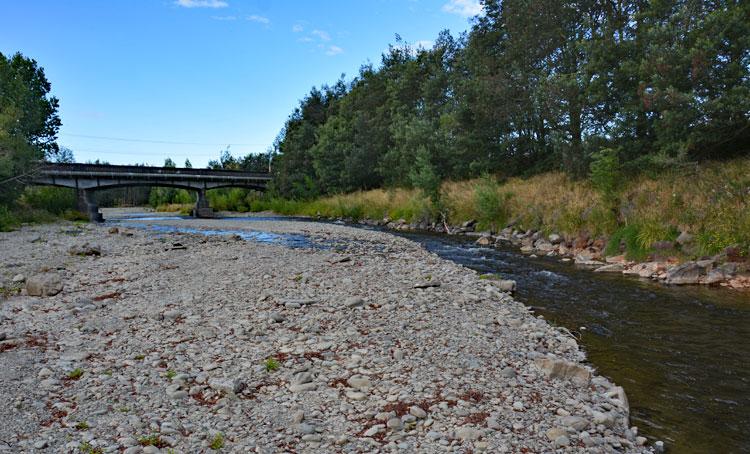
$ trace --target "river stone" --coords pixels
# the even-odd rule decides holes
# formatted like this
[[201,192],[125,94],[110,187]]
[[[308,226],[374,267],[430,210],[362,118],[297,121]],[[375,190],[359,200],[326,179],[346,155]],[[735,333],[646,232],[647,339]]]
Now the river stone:
[[26,290],[28,295],[33,296],[40,296],[42,297],[53,296],[61,292],[63,288],[63,285],[60,276],[56,273],[50,272],[30,276],[26,281]]
[[612,264],[605,265],[595,269],[594,271],[597,272],[620,272],[624,271],[624,264],[622,263],[610,263]]
[[435,280],[431,280],[424,282],[420,282],[414,285],[413,287],[417,289],[424,289],[432,287],[440,287],[441,283],[439,281]]
[[549,378],[567,379],[580,386],[585,386],[589,383],[591,376],[591,372],[582,365],[560,359],[545,357],[545,358],[536,358],[535,363],[545,374]]
[[477,238],[476,244],[480,246],[489,246],[493,244],[493,241],[491,237],[487,236],[481,236],[478,240]]
[[213,378],[208,380],[208,386],[214,390],[228,394],[235,394],[240,392],[244,389],[246,385],[243,381],[238,379],[222,378]]
[[25,277],[23,274],[17,274],[12,278],[12,282],[15,283],[20,283],[24,282],[26,278]]
[[415,417],[421,419],[423,419],[427,417],[427,413],[420,407],[416,406],[411,406],[409,410],[409,413]]
[[356,297],[351,297],[346,299],[345,302],[345,306],[349,308],[362,307],[365,303],[365,302],[363,298],[354,296]]
[[464,441],[473,441],[478,439],[482,436],[482,432],[480,430],[470,427],[461,427],[455,430],[455,438]]
[[101,256],[101,246],[95,244],[91,244],[87,242],[80,245],[75,245],[68,249],[71,255]]
[[583,430],[589,426],[589,421],[582,417],[576,416],[565,416],[560,419],[560,423],[565,427],[570,427],[574,429],[579,432]]
[[351,387],[360,390],[365,390],[371,388],[371,382],[369,378],[360,375],[356,375],[351,377],[347,380],[347,384]]
[[667,270],[666,283],[678,285],[695,284],[699,283],[703,270],[701,266],[695,262],[688,262],[672,267]]

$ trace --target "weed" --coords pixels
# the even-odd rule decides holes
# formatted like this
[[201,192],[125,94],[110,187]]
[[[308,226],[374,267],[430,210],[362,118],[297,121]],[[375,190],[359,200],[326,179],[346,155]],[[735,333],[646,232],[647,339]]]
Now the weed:
[[93,447],[89,442],[85,441],[80,444],[79,449],[83,454],[103,454],[103,452],[102,448],[98,447]]
[[278,370],[280,367],[280,362],[276,359],[272,357],[269,357],[269,358],[265,360],[264,365],[266,371],[268,372],[272,372]]
[[168,445],[158,436],[160,435],[152,434],[154,435],[144,436],[139,438],[138,443],[142,446],[153,446],[161,449]]
[[177,374],[175,371],[171,370],[167,370],[165,374],[166,377],[170,380],[172,380]]
[[76,423],[75,428],[78,430],[85,430],[89,429],[89,426],[87,422],[83,421]]
[[221,433],[217,433],[213,438],[209,446],[212,450],[219,450],[223,448],[224,446],[224,438],[222,434]]
[[81,378],[84,374],[84,372],[81,368],[77,368],[68,373],[67,377],[72,380],[77,380]]

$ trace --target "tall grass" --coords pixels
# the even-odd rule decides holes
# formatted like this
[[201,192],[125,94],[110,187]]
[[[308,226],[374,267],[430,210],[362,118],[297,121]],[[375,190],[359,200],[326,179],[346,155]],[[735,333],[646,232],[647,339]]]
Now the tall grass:
[[[440,189],[441,203],[453,225],[471,219],[479,220],[480,228],[498,230],[510,224],[521,230],[532,229],[561,234],[570,238],[580,235],[609,239],[609,251],[615,253],[622,243],[632,258],[643,258],[657,241],[675,239],[679,232],[688,231],[696,237],[695,254],[715,254],[728,246],[737,245],[747,254],[750,247],[750,158],[724,162],[711,162],[633,178],[606,185],[606,192],[601,190],[602,182],[596,187],[586,180],[573,180],[560,172],[552,172],[527,178],[514,178],[500,182],[489,176],[472,180],[443,182]],[[310,201],[285,200],[243,190],[208,191],[212,207],[218,210],[251,211],[272,211],[280,214],[359,219],[402,219],[414,223],[426,220],[435,215],[430,201],[417,189],[398,188],[394,189],[378,189],[325,197]]]

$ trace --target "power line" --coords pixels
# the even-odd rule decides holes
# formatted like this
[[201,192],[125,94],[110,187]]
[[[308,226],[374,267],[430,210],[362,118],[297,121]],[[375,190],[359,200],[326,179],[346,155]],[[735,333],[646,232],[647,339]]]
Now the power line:
[[60,135],[74,137],[95,139],[104,140],[128,142],[149,143],[163,144],[186,145],[217,146],[224,146],[228,145],[241,146],[264,146],[268,144],[254,143],[212,143],[190,142],[171,141],[163,140],[140,139],[136,139],[117,137],[100,136],[68,133],[60,133]]

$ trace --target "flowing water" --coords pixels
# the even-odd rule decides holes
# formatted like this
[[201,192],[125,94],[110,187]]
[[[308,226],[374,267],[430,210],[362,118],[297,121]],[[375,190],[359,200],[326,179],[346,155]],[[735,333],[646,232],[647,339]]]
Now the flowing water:
[[471,242],[437,235],[403,234],[442,257],[484,273],[497,273],[518,283],[516,299],[532,307],[551,322],[581,334],[581,341],[593,366],[601,373],[625,388],[630,400],[632,421],[648,438],[664,440],[671,453],[750,453],[750,292],[692,286],[670,287],[649,281],[615,274],[594,273],[550,258],[528,258],[511,247],[498,249],[477,247]]
[[[530,258],[511,248],[479,248],[466,239],[420,233],[400,234],[417,242],[438,255],[483,273],[497,273],[518,283],[517,299],[531,307],[554,324],[564,326],[579,335],[591,363],[599,372],[625,388],[630,400],[632,421],[648,438],[664,440],[671,453],[750,453],[750,292],[700,287],[671,287],[618,274],[594,273],[551,258]],[[239,234],[248,240],[277,242],[293,247],[313,244],[308,237],[230,230],[203,231],[176,227],[158,227],[166,231],[187,231],[211,234]],[[146,219],[132,219],[126,222],[135,227],[155,228],[141,223]],[[242,220],[286,220],[290,218],[250,217]]]

